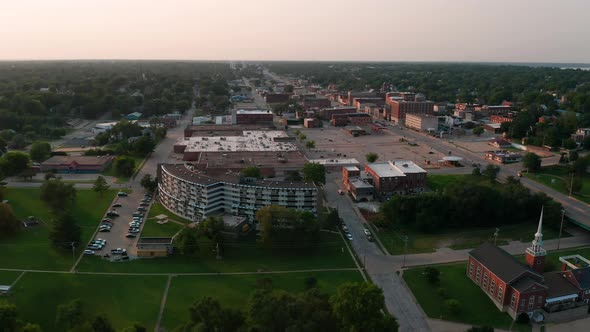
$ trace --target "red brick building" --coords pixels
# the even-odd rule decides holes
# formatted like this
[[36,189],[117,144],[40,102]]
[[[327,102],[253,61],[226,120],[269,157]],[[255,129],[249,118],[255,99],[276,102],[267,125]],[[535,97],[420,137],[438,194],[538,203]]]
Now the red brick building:
[[513,117],[511,113],[509,113],[505,115],[491,115],[490,118],[490,122],[494,123],[498,123],[511,122],[513,121]]
[[52,156],[52,157],[41,163],[40,170],[43,172],[68,173],[98,173],[103,171],[113,162],[113,156]]
[[317,108],[321,109],[322,108],[330,108],[331,106],[331,102],[329,99],[325,98],[305,98],[301,103],[302,107],[306,110]]
[[372,177],[372,183],[375,188],[376,194],[381,197],[388,197],[397,194],[406,194],[422,192],[426,186],[426,171],[411,161],[403,160],[398,160],[386,162],[365,164],[365,171]]
[[266,103],[283,103],[288,102],[290,98],[290,94],[276,93],[267,93],[264,98]]
[[327,108],[320,110],[319,115],[320,118],[324,120],[331,120],[333,115],[338,114],[347,114],[354,113],[357,111],[355,107],[335,107],[333,108]]
[[389,105],[391,110],[390,115],[391,113],[390,119],[398,123],[404,123],[406,114],[434,114],[434,103],[431,101],[422,100],[418,101],[408,101],[403,99],[403,97],[389,97],[386,101],[387,105]]
[[232,123],[236,125],[254,125],[252,124],[270,126],[273,124],[273,113],[268,110],[244,110],[234,110],[232,113]]
[[525,314],[537,321],[551,320],[551,313],[584,307],[580,312],[586,315],[588,299],[590,291],[586,294],[586,289],[590,290],[590,269],[586,268],[578,273],[578,269],[563,271],[543,273],[546,253],[543,244],[542,223],[543,213],[542,211],[535,237],[530,247],[526,249],[525,256],[526,264],[522,263],[514,257],[498,247],[490,243],[486,243],[469,253],[467,275],[492,301],[500,311],[506,312],[515,320],[520,314]]
[[331,124],[334,126],[342,126],[353,125],[360,126],[369,124],[372,122],[372,118],[369,114],[363,113],[350,113],[348,114],[336,114],[332,115]]

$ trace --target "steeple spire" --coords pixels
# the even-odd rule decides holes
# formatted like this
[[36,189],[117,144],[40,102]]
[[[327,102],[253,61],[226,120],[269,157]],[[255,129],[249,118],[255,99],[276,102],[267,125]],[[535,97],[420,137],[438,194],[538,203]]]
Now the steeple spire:
[[542,235],[543,237],[542,231],[543,213],[544,207],[542,207],[542,208],[538,225],[537,233],[536,231],[535,236],[535,240],[542,241]]
[[543,247],[543,236],[542,232],[543,212],[544,208],[542,207],[538,226],[537,231],[534,236],[534,239],[530,247],[526,249],[526,260],[529,266],[537,272],[542,273],[544,266],[544,258],[546,254],[546,251]]

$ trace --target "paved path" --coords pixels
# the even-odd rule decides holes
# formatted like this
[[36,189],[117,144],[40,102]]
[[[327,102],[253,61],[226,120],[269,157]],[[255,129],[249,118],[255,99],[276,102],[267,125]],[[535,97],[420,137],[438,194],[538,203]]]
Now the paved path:
[[170,275],[169,275],[167,279],[166,287],[165,288],[161,302],[161,303],[158,315],[157,321],[154,328],[154,332],[159,332],[160,330],[161,321],[165,307],[167,299],[168,292],[170,287],[172,278],[174,276]]

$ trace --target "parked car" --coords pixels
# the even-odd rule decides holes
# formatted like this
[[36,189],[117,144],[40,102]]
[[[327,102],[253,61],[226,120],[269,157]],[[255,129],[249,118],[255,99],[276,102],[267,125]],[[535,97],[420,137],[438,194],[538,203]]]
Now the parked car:
[[129,229],[128,232],[134,234],[139,233],[139,228],[133,227]]
[[372,235],[368,235],[367,238],[369,242],[374,242],[374,239]]
[[116,194],[120,197],[126,197],[129,195],[125,192],[123,192],[121,191]]
[[130,222],[129,225],[131,227],[138,227],[141,225],[138,223],[134,222]]
[[136,235],[131,233],[127,233],[125,237],[128,238],[136,238]]
[[346,233],[346,236],[348,240],[352,241],[353,239],[352,235],[350,233]]
[[141,202],[140,205],[142,207],[148,206],[150,204],[146,202]]
[[348,227],[347,226],[343,224],[342,226],[342,230],[346,232],[348,232]]
[[83,251],[84,255],[95,255],[95,251],[91,250],[87,250],[89,249]]
[[341,195],[345,194],[344,193],[344,191],[342,190],[338,190],[338,194]]
[[370,236],[371,236],[371,231],[370,233],[369,229],[365,228],[364,231],[365,235]]
[[116,203],[112,205],[113,208],[122,207],[122,204],[118,203]]
[[114,220],[110,218],[105,218],[101,220],[104,222],[111,222]]
[[110,232],[111,230],[111,228],[101,228],[100,227],[99,232]]
[[136,212],[131,215],[134,217],[143,217],[143,213],[139,212]]
[[141,206],[137,208],[137,211],[143,212],[146,211],[146,208],[142,206]]

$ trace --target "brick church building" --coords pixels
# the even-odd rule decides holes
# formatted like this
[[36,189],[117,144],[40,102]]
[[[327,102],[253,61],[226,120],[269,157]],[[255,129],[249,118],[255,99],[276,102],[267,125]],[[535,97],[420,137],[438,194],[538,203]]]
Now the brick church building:
[[524,264],[502,249],[490,243],[486,243],[470,252],[467,270],[467,276],[478,285],[500,311],[506,312],[515,319],[522,314],[526,314],[536,321],[546,321],[554,313],[572,309],[576,312],[587,313],[587,305],[590,298],[590,262],[578,255],[559,258],[564,263],[561,271],[557,271],[544,273],[546,251],[543,247],[543,239],[542,228],[543,214],[542,210],[537,231],[530,247],[525,250],[526,259]]

